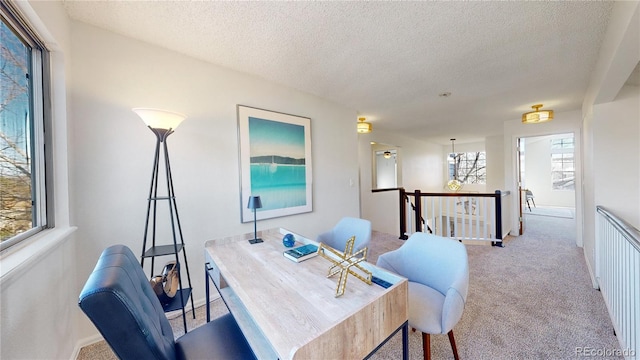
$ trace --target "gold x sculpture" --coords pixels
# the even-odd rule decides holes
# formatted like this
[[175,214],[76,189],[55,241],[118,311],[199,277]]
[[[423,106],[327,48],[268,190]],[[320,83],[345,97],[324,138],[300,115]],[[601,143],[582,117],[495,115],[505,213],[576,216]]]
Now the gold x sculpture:
[[[321,256],[333,263],[333,264],[329,269],[327,277],[331,277],[340,272],[340,277],[337,285],[335,297],[343,295],[346,288],[346,285],[348,274],[352,275],[371,286],[372,273],[366,269],[362,267],[359,263],[366,260],[367,248],[364,248],[354,254],[353,251],[355,236],[352,236],[347,242],[344,252],[341,252],[331,247],[321,243],[318,251]],[[352,267],[356,268],[366,275],[364,277],[353,270]],[[335,256],[331,256],[325,252],[325,250],[333,254]],[[362,255],[361,258],[357,256]]]

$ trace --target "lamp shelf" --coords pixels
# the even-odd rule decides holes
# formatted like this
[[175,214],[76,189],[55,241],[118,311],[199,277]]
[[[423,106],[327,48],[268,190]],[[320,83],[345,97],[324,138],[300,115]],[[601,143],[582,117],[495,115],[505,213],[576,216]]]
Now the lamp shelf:
[[146,250],[143,255],[144,258],[159,256],[170,255],[178,253],[182,250],[183,246],[182,244],[177,244],[177,251],[176,253],[174,245],[167,245],[153,246]]
[[162,197],[152,197],[148,199],[149,201],[162,200],[174,200],[175,198],[174,196],[168,197],[170,196],[166,196]]
[[[192,289],[190,288],[183,288],[177,292],[172,301],[163,306],[164,312],[169,312],[183,309],[186,305],[191,293]],[[182,294],[182,303],[180,303],[180,294]]]

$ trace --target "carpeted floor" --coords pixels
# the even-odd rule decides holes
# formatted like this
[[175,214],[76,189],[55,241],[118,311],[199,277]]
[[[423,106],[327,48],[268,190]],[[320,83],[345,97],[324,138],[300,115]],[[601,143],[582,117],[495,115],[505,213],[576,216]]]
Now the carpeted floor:
[[536,206],[535,206],[530,209],[526,208],[522,211],[524,215],[545,216],[557,217],[573,219],[575,216],[575,208],[563,207]]
[[[507,238],[504,248],[468,244],[470,267],[470,289],[463,317],[454,329],[459,354],[462,359],[563,359],[579,357],[576,348],[607,350],[619,349],[601,294],[592,288],[582,250],[575,246],[575,228],[573,219],[545,216],[529,216],[525,236]],[[369,261],[374,263],[378,255],[399,246],[403,243],[397,236],[374,232],[369,252]],[[399,333],[373,355],[372,359],[401,359],[401,339]],[[103,341],[82,349],[77,359],[116,359]],[[431,337],[433,359],[452,359],[453,355],[446,335],[435,335]],[[410,359],[422,359],[421,334],[410,332]],[[196,321],[188,313],[189,329],[204,323],[204,308],[196,309]],[[176,337],[183,333],[182,317],[171,320]],[[227,311],[221,301],[215,301],[212,308],[215,315]]]

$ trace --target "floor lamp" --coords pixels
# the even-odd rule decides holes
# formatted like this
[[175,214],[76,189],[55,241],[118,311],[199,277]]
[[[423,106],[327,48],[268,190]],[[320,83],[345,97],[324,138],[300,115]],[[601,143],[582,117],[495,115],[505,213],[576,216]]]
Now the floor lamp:
[[[151,257],[151,277],[153,277],[154,265],[154,256],[175,254],[175,261],[179,263],[179,252],[183,251],[184,263],[182,269],[186,269],[188,284],[186,295],[182,283],[181,276],[178,277],[180,290],[175,296],[179,298],[183,314],[185,333],[187,332],[185,309],[186,301],[185,297],[191,292],[191,283],[183,237],[176,202],[173,185],[166,138],[173,133],[186,116],[181,114],[163,110],[144,108],[134,108],[133,110],[145,123],[156,136],[155,154],[149,193],[141,261],[141,265],[143,268],[145,257]],[[156,246],[157,201],[166,201],[169,206],[169,213],[173,244]],[[164,163],[166,183],[166,196],[158,196],[158,181],[161,157],[165,158]],[[151,247],[147,250],[147,241],[151,226]],[[191,298],[192,313],[195,320],[195,314],[193,297]],[[174,308],[164,310],[166,311],[178,310]],[[179,234],[179,242],[177,236]]]

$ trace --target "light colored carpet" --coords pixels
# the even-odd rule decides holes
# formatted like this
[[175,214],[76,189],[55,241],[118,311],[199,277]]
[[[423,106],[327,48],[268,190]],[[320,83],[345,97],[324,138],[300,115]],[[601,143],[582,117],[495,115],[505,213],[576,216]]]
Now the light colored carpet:
[[575,216],[575,209],[566,207],[551,207],[543,206],[537,207],[533,206],[530,211],[527,207],[523,211],[523,215],[545,216],[566,218],[573,219]]
[[[577,357],[576,347],[612,350],[620,349],[600,292],[592,288],[582,250],[575,246],[574,223],[572,219],[541,216],[529,217],[526,235],[518,237],[508,237],[503,248],[478,245],[468,245],[470,268],[470,289],[463,317],[454,329],[459,354],[462,359],[564,359]],[[400,246],[403,242],[397,236],[374,232],[369,252],[369,261],[374,263],[378,255]],[[114,355],[103,341],[81,349],[78,359],[115,359]],[[400,332],[371,357],[376,360],[401,358],[401,336]],[[452,359],[453,355],[446,335],[435,335],[431,337],[433,359]],[[410,332],[410,359],[422,359],[421,334]],[[196,321],[188,313],[189,329],[204,322],[204,310],[202,306],[196,310]],[[182,317],[170,320],[177,337],[182,333]],[[215,301],[212,308],[215,315],[227,311],[221,301]]]

